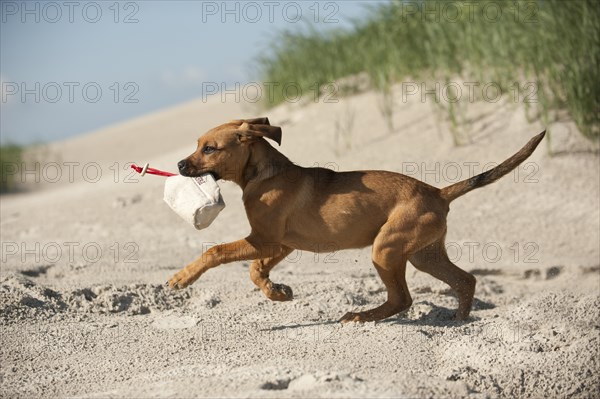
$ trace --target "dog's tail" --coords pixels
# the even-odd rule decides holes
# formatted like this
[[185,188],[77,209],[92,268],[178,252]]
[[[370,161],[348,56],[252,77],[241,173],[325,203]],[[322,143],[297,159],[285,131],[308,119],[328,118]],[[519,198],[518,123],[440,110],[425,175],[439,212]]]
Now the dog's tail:
[[544,131],[533,138],[520,150],[515,154],[494,168],[478,175],[441,189],[441,197],[450,202],[474,189],[490,184],[510,172],[531,155],[545,135],[546,131]]

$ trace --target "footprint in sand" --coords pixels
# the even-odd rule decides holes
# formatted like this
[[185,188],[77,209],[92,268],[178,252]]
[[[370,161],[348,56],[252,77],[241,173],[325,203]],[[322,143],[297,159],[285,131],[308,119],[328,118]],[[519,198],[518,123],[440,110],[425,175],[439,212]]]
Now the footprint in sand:
[[41,275],[45,275],[50,268],[54,267],[53,263],[48,265],[42,265],[31,268],[21,271],[21,275],[22,274],[28,277],[38,277]]
[[563,270],[563,266],[554,266],[544,269],[546,270],[540,269],[529,269],[524,271],[523,278],[525,279],[542,280],[543,277],[546,280],[550,280],[556,278],[561,274]]

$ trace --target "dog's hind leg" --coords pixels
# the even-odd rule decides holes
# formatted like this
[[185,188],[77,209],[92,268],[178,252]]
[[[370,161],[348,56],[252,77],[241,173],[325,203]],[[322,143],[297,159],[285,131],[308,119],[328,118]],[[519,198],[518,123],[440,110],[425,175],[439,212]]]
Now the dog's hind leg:
[[449,260],[444,244],[444,237],[441,239],[409,257],[410,262],[418,269],[427,273],[449,285],[457,293],[459,304],[455,317],[458,321],[467,319],[471,309],[475,290],[476,280],[474,276],[458,267]]
[[293,299],[293,293],[291,288],[286,285],[273,283],[269,278],[270,270],[278,264],[282,260],[294,250],[288,247],[282,246],[282,252],[276,256],[267,258],[254,260],[250,267],[250,277],[254,284],[261,289],[267,298],[276,301],[288,301]]
[[382,229],[373,244],[372,257],[373,263],[379,275],[387,289],[387,300],[381,305],[373,309],[356,313],[350,312],[344,315],[339,321],[343,322],[355,321],[362,322],[381,320],[406,310],[411,307],[412,301],[406,282],[405,275],[407,257],[405,253],[406,249],[400,234]]

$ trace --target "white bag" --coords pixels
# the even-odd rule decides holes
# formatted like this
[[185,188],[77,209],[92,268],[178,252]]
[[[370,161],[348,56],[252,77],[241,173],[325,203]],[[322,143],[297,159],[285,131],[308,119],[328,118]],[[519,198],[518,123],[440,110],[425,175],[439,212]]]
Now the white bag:
[[179,175],[168,177],[166,180],[164,194],[164,200],[179,216],[199,230],[206,228],[210,225],[225,206],[225,204],[221,196],[219,187],[211,174],[205,174],[199,177],[186,177]]

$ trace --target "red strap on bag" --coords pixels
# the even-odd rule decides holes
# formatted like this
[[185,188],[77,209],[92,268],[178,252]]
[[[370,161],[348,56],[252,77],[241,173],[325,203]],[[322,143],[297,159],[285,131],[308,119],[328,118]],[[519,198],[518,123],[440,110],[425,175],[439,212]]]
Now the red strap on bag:
[[177,174],[172,173],[152,168],[149,168],[149,164],[147,163],[142,167],[138,166],[134,164],[131,165],[131,168],[135,170],[136,172],[141,174],[142,177],[146,174],[150,174],[169,177],[172,176],[176,176]]

